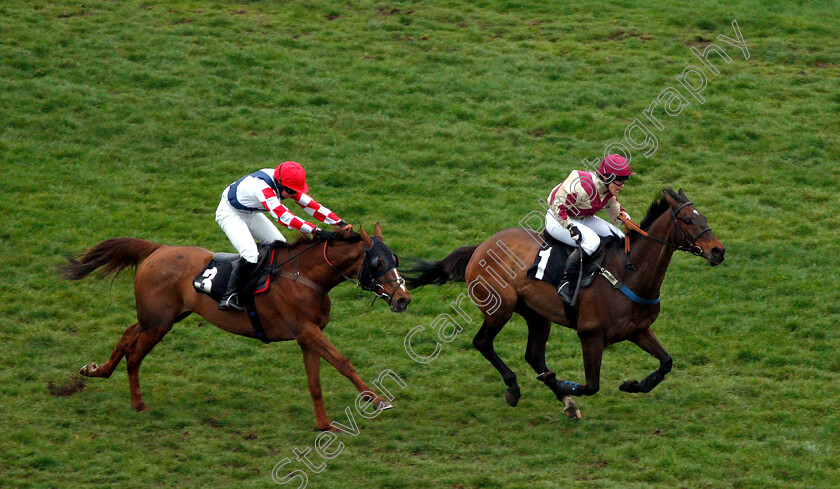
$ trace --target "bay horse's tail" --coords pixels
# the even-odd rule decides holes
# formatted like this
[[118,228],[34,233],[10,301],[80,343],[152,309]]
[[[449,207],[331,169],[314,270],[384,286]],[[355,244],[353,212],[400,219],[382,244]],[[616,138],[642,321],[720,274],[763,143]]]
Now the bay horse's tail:
[[478,245],[459,247],[442,260],[433,262],[416,259],[412,259],[410,265],[407,270],[406,285],[410,289],[430,284],[440,285],[450,281],[461,282],[465,281],[465,274],[467,266],[475,251],[478,247]]
[[67,257],[67,263],[59,267],[60,273],[64,278],[72,280],[81,280],[100,267],[104,267],[99,273],[100,278],[104,278],[110,275],[117,275],[126,268],[130,266],[136,266],[163,245],[136,238],[117,238],[104,241],[84,252],[78,255]]

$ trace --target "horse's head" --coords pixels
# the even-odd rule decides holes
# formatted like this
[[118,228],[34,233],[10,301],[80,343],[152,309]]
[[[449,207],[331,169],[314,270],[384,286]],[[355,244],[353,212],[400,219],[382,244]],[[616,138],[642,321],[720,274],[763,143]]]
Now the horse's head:
[[360,231],[364,248],[364,256],[359,275],[360,286],[366,290],[371,290],[380,298],[387,301],[393,312],[404,312],[411,301],[411,297],[405,285],[405,281],[398,272],[399,261],[397,256],[387,247],[382,239],[382,228],[378,221],[374,227],[373,236],[368,235],[360,225]]
[[677,193],[670,189],[664,189],[663,192],[672,214],[677,232],[681,235],[680,239],[684,241],[681,245],[685,245],[691,252],[706,259],[712,267],[724,262],[725,248],[708,226],[706,217],[699,212],[681,188]]

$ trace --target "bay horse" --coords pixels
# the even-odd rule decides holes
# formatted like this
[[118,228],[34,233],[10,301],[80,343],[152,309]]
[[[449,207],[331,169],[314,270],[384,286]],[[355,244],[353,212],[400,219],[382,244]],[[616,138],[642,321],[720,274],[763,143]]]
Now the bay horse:
[[[569,418],[580,419],[580,410],[570,396],[588,396],[598,393],[603,350],[612,344],[629,340],[660,361],[659,368],[641,381],[631,380],[621,383],[620,390],[631,393],[648,392],[661,382],[672,367],[672,358],[661,345],[651,328],[660,311],[658,299],[665,274],[675,250],[687,251],[704,258],[713,266],[723,263],[725,249],[707,224],[705,216],[698,211],[682,190],[663,189],[663,196],[652,204],[640,226],[646,236],[638,232],[630,232],[631,251],[627,256],[621,239],[612,236],[605,245],[603,267],[617,277],[631,294],[623,293],[609,281],[597,276],[590,287],[580,290],[575,309],[565,305],[552,284],[528,278],[525,272],[539,250],[543,240],[537,233],[520,228],[505,229],[478,245],[461,247],[440,261],[433,262],[413,259],[412,269],[406,273],[406,281],[410,289],[429,284],[442,284],[452,280],[470,283],[470,296],[484,315],[484,321],[472,344],[498,370],[507,386],[505,397],[510,406],[516,406],[521,396],[516,375],[497,354],[494,348],[494,339],[515,312],[525,319],[529,331],[525,359],[538,376],[565,405],[564,412]],[[586,381],[584,385],[558,379],[545,363],[545,349],[552,323],[575,329],[581,343]],[[634,272],[624,264],[629,257],[629,263],[639,265]],[[633,301],[629,295],[635,295],[641,302]]]
[[[338,234],[336,239],[328,242],[303,236],[291,244],[274,242],[289,259],[275,270],[276,275],[268,291],[253,297],[264,329],[265,342],[296,340],[302,351],[317,427],[321,430],[335,430],[326,414],[320,383],[320,359],[324,358],[353,383],[366,401],[373,402],[376,409],[390,409],[390,403],[378,395],[363,382],[348,359],[341,355],[322,331],[329,321],[331,306],[328,291],[343,282],[357,276],[362,288],[373,291],[388,302],[393,312],[405,312],[411,298],[396,267],[396,256],[383,244],[381,226],[377,221],[372,238],[364,231]],[[257,336],[246,312],[220,311],[215,300],[194,290],[193,280],[211,260],[213,253],[203,248],[166,246],[135,238],[119,238],[105,241],[74,257],[60,268],[64,278],[80,280],[101,267],[100,277],[118,274],[127,267],[136,266],[135,293],[137,322],[126,329],[107,362],[100,366],[94,363],[83,366],[79,374],[89,377],[110,377],[122,358],[126,357],[132,406],[139,411],[147,409],[141,397],[138,373],[142,360],[176,323],[195,312],[225,331],[248,337]]]

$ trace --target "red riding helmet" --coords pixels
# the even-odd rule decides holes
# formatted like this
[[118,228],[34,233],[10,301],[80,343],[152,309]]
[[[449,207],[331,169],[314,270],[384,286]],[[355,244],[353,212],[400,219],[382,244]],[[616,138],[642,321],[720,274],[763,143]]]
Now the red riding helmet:
[[305,171],[299,163],[292,161],[285,161],[276,168],[274,172],[274,179],[281,185],[294,190],[299,193],[304,193],[308,192],[309,188],[305,181],[306,179]]
[[620,177],[625,180],[631,175],[636,175],[631,170],[630,166],[626,159],[620,155],[610,154],[601,162],[598,168],[598,173],[602,180],[608,182],[612,182],[615,178]]

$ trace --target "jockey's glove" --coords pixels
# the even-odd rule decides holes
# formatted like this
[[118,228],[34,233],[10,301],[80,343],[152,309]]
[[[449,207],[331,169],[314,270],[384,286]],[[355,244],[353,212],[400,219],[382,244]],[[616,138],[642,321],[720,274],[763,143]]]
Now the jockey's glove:
[[336,237],[335,233],[330,231],[319,228],[315,228],[312,234],[317,238],[319,238],[327,242],[333,241]]

